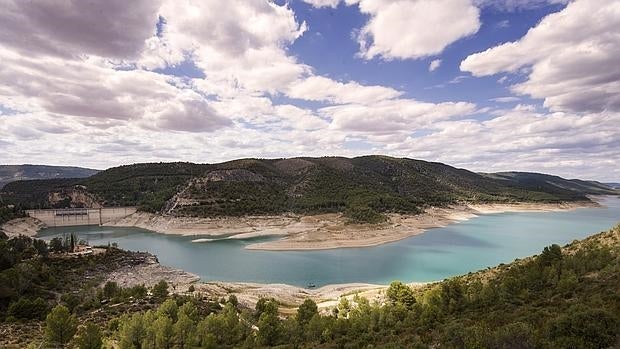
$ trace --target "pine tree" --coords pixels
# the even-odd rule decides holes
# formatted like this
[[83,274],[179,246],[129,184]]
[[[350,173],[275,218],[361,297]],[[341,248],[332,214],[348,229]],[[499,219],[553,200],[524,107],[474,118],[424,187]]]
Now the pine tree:
[[87,324],[79,329],[75,342],[78,348],[83,349],[100,349],[103,344],[102,339],[101,332],[98,326],[91,322],[88,322]]
[[46,326],[45,333],[46,339],[49,344],[60,346],[62,349],[73,337],[77,330],[77,321],[75,316],[71,315],[67,307],[63,305],[58,305],[52,309],[52,311],[46,316]]

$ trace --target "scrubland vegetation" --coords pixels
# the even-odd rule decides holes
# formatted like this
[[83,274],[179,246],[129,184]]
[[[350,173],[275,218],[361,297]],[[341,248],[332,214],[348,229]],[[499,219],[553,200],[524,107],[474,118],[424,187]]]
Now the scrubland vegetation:
[[24,217],[25,213],[20,208],[12,207],[4,207],[0,206],[0,226],[10,220],[17,218]]
[[3,202],[29,208],[80,206],[84,203],[69,200],[50,202],[49,197],[50,192],[86,191],[105,206],[139,206],[141,210],[184,216],[204,217],[278,214],[288,212],[307,214],[342,212],[353,222],[377,223],[385,219],[384,212],[418,213],[428,206],[442,206],[462,202],[554,202],[588,200],[586,194],[613,194],[618,192],[600,183],[569,180],[547,175],[524,173],[479,174],[438,163],[381,156],[367,156],[348,159],[332,157],[263,160],[259,159],[245,159],[216,164],[170,163],[139,164],[112,168],[85,179],[63,179],[14,182],[7,184],[0,196]]
[[[264,347],[301,348],[370,348],[374,347],[453,348],[610,348],[620,344],[620,225],[611,230],[563,247],[555,245],[546,247],[540,255],[429,285],[421,289],[412,289],[399,282],[393,282],[385,292],[385,302],[378,303],[356,296],[351,300],[343,297],[337,307],[326,313],[320,313],[314,301],[306,300],[294,316],[281,317],[275,299],[261,299],[253,310],[240,306],[234,296],[219,300],[194,292],[174,295],[164,281],[149,290],[141,286],[122,288],[112,282],[99,286],[93,267],[108,268],[122,260],[132,260],[131,254],[112,248],[102,255],[72,259],[49,255],[46,249],[35,240],[20,238],[0,241],[1,263],[1,316],[3,328],[24,327],[32,333],[22,341],[50,347],[63,346],[85,348],[117,347],[122,348],[220,348]],[[79,281],[76,276],[93,275],[93,282]],[[43,332],[27,324],[42,324]]]

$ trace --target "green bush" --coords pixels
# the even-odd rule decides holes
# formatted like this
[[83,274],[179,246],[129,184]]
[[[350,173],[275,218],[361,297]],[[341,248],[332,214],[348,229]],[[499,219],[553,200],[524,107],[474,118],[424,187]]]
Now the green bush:
[[12,303],[11,303],[8,309],[8,315],[17,319],[43,319],[47,313],[48,309],[48,305],[46,301],[41,298],[37,298],[33,300],[23,297]]
[[152,289],[152,296],[157,299],[161,300],[165,299],[168,295],[169,294],[167,281],[163,280],[160,280]]

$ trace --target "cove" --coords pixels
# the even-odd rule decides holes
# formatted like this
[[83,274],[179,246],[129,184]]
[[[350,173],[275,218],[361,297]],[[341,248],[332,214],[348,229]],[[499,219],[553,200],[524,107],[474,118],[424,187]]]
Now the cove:
[[605,207],[599,208],[583,208],[562,212],[505,213],[484,215],[442,228],[431,229],[424,233],[400,241],[373,247],[310,251],[267,251],[245,250],[246,245],[267,239],[223,240],[206,243],[191,243],[195,236],[188,237],[160,234],[137,228],[97,227],[87,226],[44,229],[38,236],[46,240],[67,233],[74,233],[94,246],[116,242],[123,249],[149,252],[157,255],[161,264],[185,270],[199,275],[203,281],[230,281],[289,284],[304,287],[311,283],[318,286],[332,284],[356,282],[386,284],[394,280],[417,282],[441,280],[447,277],[463,274],[539,253],[543,247],[554,243],[563,244],[609,229],[620,221],[620,197],[605,197],[598,200]]

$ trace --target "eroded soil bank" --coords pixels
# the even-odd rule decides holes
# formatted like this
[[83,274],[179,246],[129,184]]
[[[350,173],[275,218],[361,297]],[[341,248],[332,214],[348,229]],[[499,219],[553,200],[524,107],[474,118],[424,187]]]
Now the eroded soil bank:
[[597,206],[594,202],[584,201],[555,204],[524,203],[506,204],[479,204],[457,205],[445,208],[428,208],[425,213],[417,215],[389,214],[388,222],[379,224],[348,224],[345,217],[340,214],[327,214],[308,216],[293,215],[208,218],[199,218],[164,216],[140,212],[106,225],[124,227],[137,227],[165,234],[197,236],[195,243],[207,243],[215,239],[244,239],[265,236],[280,236],[280,239],[248,245],[246,248],[260,250],[315,250],[354,247],[368,247],[401,240],[421,233],[428,229],[443,226],[475,217],[479,215],[506,212],[515,212],[556,211]]

